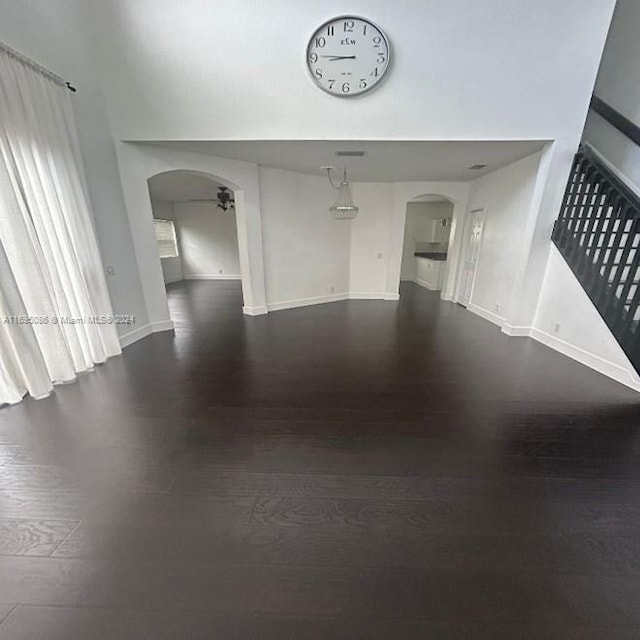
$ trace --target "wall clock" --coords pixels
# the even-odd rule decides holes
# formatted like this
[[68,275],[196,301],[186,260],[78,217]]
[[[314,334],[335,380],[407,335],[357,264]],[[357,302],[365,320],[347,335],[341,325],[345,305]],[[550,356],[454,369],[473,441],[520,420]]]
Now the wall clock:
[[389,67],[390,57],[390,49],[388,41],[381,29],[367,19],[355,16],[340,16],[327,21],[317,29],[310,39],[307,49],[307,65],[312,78],[319,87],[332,95],[343,97],[351,97],[362,94],[376,87],[382,80]]

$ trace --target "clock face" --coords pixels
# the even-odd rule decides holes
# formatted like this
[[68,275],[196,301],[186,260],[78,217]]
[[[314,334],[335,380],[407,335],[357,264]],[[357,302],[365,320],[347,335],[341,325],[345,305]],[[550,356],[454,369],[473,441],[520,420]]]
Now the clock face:
[[331,20],[319,27],[310,39],[307,49],[307,65],[313,79],[320,88],[335,96],[348,97],[359,95],[372,89],[382,80],[389,66],[390,51],[388,42],[384,34],[376,25],[365,19],[353,16],[342,16]]

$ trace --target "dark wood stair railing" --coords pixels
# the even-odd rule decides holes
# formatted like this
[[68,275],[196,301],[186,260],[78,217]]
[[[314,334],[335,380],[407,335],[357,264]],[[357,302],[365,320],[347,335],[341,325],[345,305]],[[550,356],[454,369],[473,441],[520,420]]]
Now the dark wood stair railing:
[[636,370],[640,373],[640,197],[619,179],[589,146],[583,144],[576,155],[566,191],[560,216],[555,223],[552,236],[553,241]]

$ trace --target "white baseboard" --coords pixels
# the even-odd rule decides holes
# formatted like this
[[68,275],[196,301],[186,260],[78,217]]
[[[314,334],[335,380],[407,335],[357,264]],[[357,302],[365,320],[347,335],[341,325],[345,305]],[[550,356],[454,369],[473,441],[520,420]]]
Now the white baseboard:
[[147,323],[147,324],[137,328],[124,334],[119,337],[121,348],[124,348],[137,341],[150,335],[153,331],[151,323]]
[[631,370],[609,361],[585,350],[562,340],[559,338],[536,328],[532,328],[530,334],[532,338],[574,360],[637,391],[640,391],[640,378]]
[[184,279],[189,280],[242,280],[241,275],[237,274],[192,274],[186,275],[186,273]]
[[164,280],[165,284],[171,284],[171,283],[183,281],[185,278],[182,276],[178,276],[176,277],[171,278]]
[[435,287],[430,283],[419,278],[416,278],[412,281],[416,284],[422,287],[431,291],[438,291],[441,290],[436,287]]
[[477,315],[493,323],[502,327],[505,321],[505,319],[497,314],[492,312],[472,303],[470,303],[467,307],[468,310]]
[[152,328],[153,333],[166,331],[170,331],[174,330],[174,324],[172,320],[167,320],[163,321],[157,321],[150,323]]
[[121,348],[124,348],[144,338],[153,333],[172,330],[174,329],[174,325],[171,320],[148,323],[124,334],[119,337]]
[[470,304],[468,309],[479,316],[495,324],[501,325],[502,332],[511,337],[530,337],[550,348],[636,391],[640,391],[640,378],[630,367],[626,368],[594,354],[534,327],[516,326],[512,325],[499,316],[476,305]]
[[319,296],[285,301],[274,303],[267,303],[268,312],[315,305],[320,304],[347,300],[349,297],[349,293],[342,293],[340,294],[334,294],[323,296]]
[[531,336],[532,327],[523,326],[515,326],[505,321],[502,326],[502,332],[509,336],[514,337],[527,337]]
[[400,298],[399,293],[384,293],[383,295],[383,299],[387,301],[399,301]]
[[269,310],[267,306],[263,306],[253,307],[243,306],[242,310],[244,315],[253,316],[257,316],[267,314]]
[[442,293],[441,296],[441,300],[449,302],[454,302],[454,297],[452,294]]
[[350,300],[384,300],[385,293],[381,292],[350,292],[348,296]]

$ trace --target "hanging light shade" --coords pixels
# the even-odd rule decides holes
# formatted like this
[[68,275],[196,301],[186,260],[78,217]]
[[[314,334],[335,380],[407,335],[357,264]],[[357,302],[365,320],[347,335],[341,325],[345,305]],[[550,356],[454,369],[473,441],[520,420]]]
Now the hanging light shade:
[[330,169],[327,169],[328,177],[330,182],[338,191],[335,203],[329,210],[333,218],[337,220],[349,220],[355,218],[358,214],[359,208],[354,204],[350,189],[350,186],[347,180],[346,169],[344,171],[344,177],[339,187],[334,186],[330,176]]

